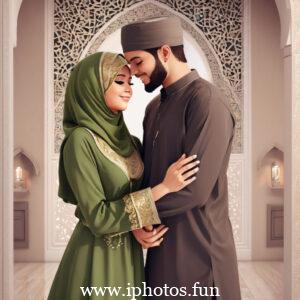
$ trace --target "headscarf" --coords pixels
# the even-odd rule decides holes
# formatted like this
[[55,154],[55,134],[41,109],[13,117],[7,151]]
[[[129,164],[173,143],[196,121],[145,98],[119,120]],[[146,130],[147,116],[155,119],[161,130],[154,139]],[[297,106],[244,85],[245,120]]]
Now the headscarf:
[[133,153],[134,149],[130,134],[124,121],[122,112],[114,113],[108,108],[105,101],[104,94],[113,82],[119,72],[128,62],[119,54],[107,52],[98,52],[87,57],[78,63],[71,72],[66,89],[64,107],[63,126],[65,137],[61,145],[60,151],[59,168],[59,188],[58,195],[66,202],[71,202],[76,204],[73,193],[67,179],[63,159],[63,152],[64,146],[68,138],[75,129],[79,127],[85,127],[92,131],[103,139],[115,152],[124,157],[128,157]]

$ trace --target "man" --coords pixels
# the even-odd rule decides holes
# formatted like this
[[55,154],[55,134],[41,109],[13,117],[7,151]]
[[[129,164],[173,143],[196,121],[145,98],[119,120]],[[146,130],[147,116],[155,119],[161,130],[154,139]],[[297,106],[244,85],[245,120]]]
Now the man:
[[161,181],[169,165],[175,161],[184,153],[188,155],[196,154],[201,162],[196,181],[179,192],[167,195],[156,204],[162,221],[169,229],[162,242],[161,237],[167,229],[160,227],[156,229],[157,233],[140,230],[134,232],[136,238],[144,246],[149,247],[146,264],[146,273],[147,287],[163,289],[163,294],[152,295],[157,299],[191,299],[188,295],[194,295],[193,299],[211,299],[214,295],[221,299],[228,300],[240,299],[240,291],[236,256],[232,230],[228,214],[227,170],[233,137],[234,121],[227,102],[217,88],[200,77],[195,70],[189,70],[183,50],[183,32],[178,18],[168,17],[130,24],[122,28],[121,37],[124,54],[131,67],[133,74],[141,79],[147,92],[151,92],[163,84],[160,95],[151,101],[146,110],[144,121],[143,157],[145,166],[144,186],[153,186]]

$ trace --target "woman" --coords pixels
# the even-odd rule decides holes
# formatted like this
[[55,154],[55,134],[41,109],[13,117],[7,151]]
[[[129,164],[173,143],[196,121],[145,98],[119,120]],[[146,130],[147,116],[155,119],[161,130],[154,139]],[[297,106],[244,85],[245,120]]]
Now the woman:
[[[66,202],[76,205],[75,215],[79,220],[69,241],[53,282],[48,298],[50,300],[105,299],[128,299],[126,287],[140,287],[144,278],[144,271],[142,250],[130,231],[160,222],[154,203],[166,194],[177,191],[193,181],[197,163],[192,161],[195,157],[186,158],[183,156],[169,168],[163,182],[155,187],[139,190],[143,173],[143,165],[138,150],[140,145],[138,140],[130,135],[123,119],[122,111],[126,109],[132,93],[130,71],[124,58],[117,54],[104,52],[94,54],[79,62],[72,72],[68,82],[65,99],[64,116],[63,122],[65,137],[61,147],[59,166],[59,196]],[[110,293],[103,287],[120,288],[119,295]],[[102,288],[98,297],[95,289],[89,294],[86,289],[91,287]]]

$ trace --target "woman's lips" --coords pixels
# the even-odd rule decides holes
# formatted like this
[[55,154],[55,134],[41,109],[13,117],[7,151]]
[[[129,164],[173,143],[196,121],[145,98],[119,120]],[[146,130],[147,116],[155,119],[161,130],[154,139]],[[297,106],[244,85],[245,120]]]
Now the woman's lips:
[[130,98],[131,97],[125,96],[121,96],[122,100],[127,101],[125,102],[129,102]]

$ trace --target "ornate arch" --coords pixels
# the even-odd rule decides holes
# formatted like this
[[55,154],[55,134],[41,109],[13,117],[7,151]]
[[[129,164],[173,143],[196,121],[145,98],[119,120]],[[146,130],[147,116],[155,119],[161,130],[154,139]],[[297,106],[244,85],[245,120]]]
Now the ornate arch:
[[[149,1],[128,1],[121,8],[117,0],[110,3],[95,3],[86,7],[81,3],[74,12],[75,4],[68,6],[56,0],[55,15],[55,25],[61,29],[55,31],[54,49],[55,55],[55,72],[54,76],[55,92],[55,152],[58,152],[63,137],[62,124],[63,98],[64,90],[70,69],[82,58],[95,52],[107,37],[122,26],[141,19],[153,17],[175,15],[180,18],[184,29],[191,34],[206,55],[212,74],[214,83],[225,93],[230,100],[231,107],[237,121],[235,139],[233,145],[233,153],[242,153],[242,110],[243,104],[242,81],[242,50],[242,34],[241,14],[242,7],[241,0],[234,0],[225,6],[223,1],[215,0],[208,3],[204,0],[199,0],[193,3],[182,1]],[[87,23],[93,14],[92,22]]]

